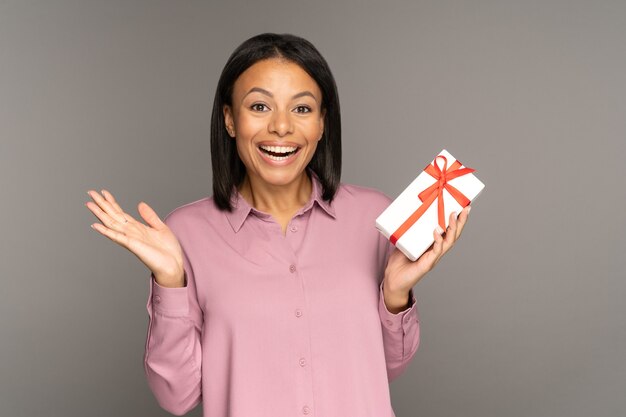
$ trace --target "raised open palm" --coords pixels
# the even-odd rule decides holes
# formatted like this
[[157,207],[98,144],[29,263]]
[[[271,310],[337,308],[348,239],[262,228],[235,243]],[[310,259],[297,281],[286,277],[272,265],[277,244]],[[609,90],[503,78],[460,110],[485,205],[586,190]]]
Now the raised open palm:
[[88,193],[93,200],[85,203],[88,208],[102,223],[95,223],[91,226],[102,234],[130,251],[140,259],[154,274],[158,284],[169,287],[178,287],[184,285],[184,274],[182,250],[177,238],[151,207],[143,201],[138,204],[138,212],[148,225],[142,223],[123,211],[111,193],[102,189],[102,195],[95,191],[89,189]]

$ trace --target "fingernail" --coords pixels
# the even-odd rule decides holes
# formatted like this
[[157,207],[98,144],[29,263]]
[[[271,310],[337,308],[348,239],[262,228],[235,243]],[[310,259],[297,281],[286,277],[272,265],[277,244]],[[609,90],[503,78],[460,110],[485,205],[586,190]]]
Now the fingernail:
[[468,216],[469,215],[471,208],[471,206],[466,206],[468,207],[467,212]]
[[436,231],[437,233],[441,235],[443,233],[443,229],[438,225],[437,224]]

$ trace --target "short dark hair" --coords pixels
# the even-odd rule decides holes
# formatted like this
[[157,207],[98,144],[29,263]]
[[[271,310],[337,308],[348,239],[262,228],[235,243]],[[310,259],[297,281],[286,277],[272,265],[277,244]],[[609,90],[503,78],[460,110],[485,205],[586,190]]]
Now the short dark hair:
[[246,69],[261,60],[274,58],[283,59],[297,64],[315,80],[322,93],[321,111],[325,110],[323,135],[311,160],[307,167],[317,174],[323,189],[321,198],[331,202],[339,186],[341,174],[341,128],[339,100],[335,81],[327,62],[311,42],[303,38],[290,34],[263,33],[246,40],[231,54],[222,71],[217,87],[214,100],[211,123],[211,155],[213,179],[213,196],[218,209],[232,211],[231,197],[245,177],[246,169],[238,154],[235,141],[228,135],[225,125],[223,110],[225,104],[232,106],[232,94],[235,81]]

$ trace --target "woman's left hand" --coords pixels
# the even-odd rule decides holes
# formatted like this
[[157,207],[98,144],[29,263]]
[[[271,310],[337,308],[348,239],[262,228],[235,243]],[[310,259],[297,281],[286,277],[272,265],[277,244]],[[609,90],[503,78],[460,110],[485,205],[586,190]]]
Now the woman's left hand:
[[[452,248],[457,240],[461,235],[463,229],[467,221],[470,206],[466,206],[461,212],[457,219],[455,212],[451,213],[448,227],[445,232],[445,237],[435,231],[433,232],[435,240],[432,246],[415,261],[410,261],[397,247],[391,254],[386,267],[384,279],[384,289],[386,302],[392,300],[406,300],[410,290],[438,263],[442,256]],[[438,225],[436,229],[441,229]]]

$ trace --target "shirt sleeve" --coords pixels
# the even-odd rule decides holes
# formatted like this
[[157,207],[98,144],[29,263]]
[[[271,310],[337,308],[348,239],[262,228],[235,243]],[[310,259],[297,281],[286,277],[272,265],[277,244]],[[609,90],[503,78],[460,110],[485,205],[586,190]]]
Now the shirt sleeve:
[[185,271],[186,287],[172,288],[160,286],[156,281],[153,273],[151,273],[149,283],[150,288],[147,306],[149,321],[144,358],[145,372],[148,384],[158,403],[165,410],[175,415],[183,415],[195,407],[201,400],[201,340],[203,317],[197,298],[194,275],[185,256]]
[[[384,301],[383,286],[383,279],[379,286],[379,313],[382,325],[384,349],[389,383],[403,374],[414,356],[418,348],[420,340],[420,330],[419,315],[413,289],[410,290],[409,294],[410,306],[404,310],[395,314],[389,311],[386,306]],[[385,264],[394,248],[390,244],[385,259]]]

